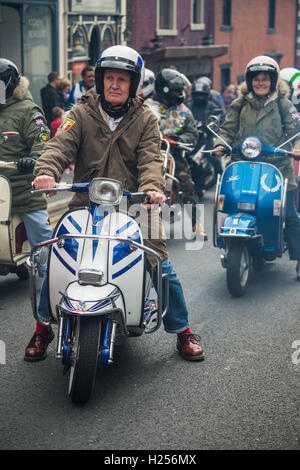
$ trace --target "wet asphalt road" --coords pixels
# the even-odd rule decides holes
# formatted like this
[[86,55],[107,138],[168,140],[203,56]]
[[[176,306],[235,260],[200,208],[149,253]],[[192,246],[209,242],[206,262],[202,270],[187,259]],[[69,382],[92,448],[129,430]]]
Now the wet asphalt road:
[[207,359],[201,363],[184,362],[177,354],[174,337],[161,330],[152,335],[128,339],[116,349],[115,364],[107,371],[98,373],[93,398],[83,407],[73,406],[67,395],[67,378],[62,376],[62,369],[55,357],[55,341],[50,346],[47,360],[35,364],[23,362],[24,349],[33,331],[34,323],[31,312],[27,281],[20,281],[13,275],[0,278],[1,318],[0,340],[6,348],[6,363],[0,365],[0,449],[101,449],[106,451],[140,449],[190,450],[213,449],[300,449],[299,412],[300,350],[300,284],[295,281],[294,263],[289,262],[287,255],[268,266],[251,281],[247,294],[243,298],[233,299],[227,292],[224,272],[219,261],[219,250],[213,247],[211,239],[211,214],[213,194],[209,192],[205,199],[205,225],[210,238],[202,250],[185,250],[184,241],[169,241],[170,255],[183,285],[193,332],[201,335]]

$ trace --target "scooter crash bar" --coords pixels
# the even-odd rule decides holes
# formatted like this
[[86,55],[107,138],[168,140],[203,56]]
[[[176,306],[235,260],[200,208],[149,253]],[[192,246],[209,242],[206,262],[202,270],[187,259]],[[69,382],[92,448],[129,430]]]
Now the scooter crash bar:
[[[157,262],[157,288],[158,310],[157,325],[150,331],[153,332],[160,328],[162,320],[168,309],[169,299],[168,287],[169,287],[167,275],[162,273],[162,260],[158,254],[153,250],[139,243],[125,237],[85,234],[63,234],[58,237],[41,243],[32,248],[30,256],[27,260],[27,264],[30,276],[31,300],[33,315],[36,321],[44,326],[50,326],[51,321],[47,322],[41,319],[37,312],[36,289],[35,284],[36,266],[35,257],[40,249],[45,246],[56,244],[60,247],[63,247],[65,239],[82,239],[115,241],[127,243],[135,248],[141,249],[142,250],[155,258]],[[163,282],[165,282],[165,297],[163,300]],[[162,308],[164,300],[164,311]],[[51,320],[55,320],[53,316]]]

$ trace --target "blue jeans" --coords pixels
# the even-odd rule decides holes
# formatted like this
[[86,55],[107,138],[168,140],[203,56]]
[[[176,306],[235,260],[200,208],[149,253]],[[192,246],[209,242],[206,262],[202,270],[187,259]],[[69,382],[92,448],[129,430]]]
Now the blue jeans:
[[[169,280],[169,307],[167,312],[163,319],[164,327],[166,332],[171,333],[180,333],[186,330],[189,326],[188,317],[188,313],[183,292],[183,289],[171,262],[170,262],[168,258],[162,262],[162,272],[168,274]],[[154,268],[153,277],[154,286],[157,286],[157,270]],[[152,270],[148,262],[147,267],[148,271]],[[163,298],[164,296],[164,289],[163,291]]]
[[[20,214],[20,217],[24,223],[27,235],[28,240],[31,248],[40,243],[47,240],[52,238],[52,229],[49,223],[48,218],[49,217],[47,211],[43,210],[40,210],[29,213],[24,214]],[[38,270],[40,277],[44,277],[46,272],[47,266],[38,266]]]
[[[189,327],[188,318],[188,313],[185,301],[181,284],[173,267],[168,258],[162,262],[162,272],[169,275],[169,307],[167,312],[163,319],[165,331],[169,333],[179,333],[184,331]],[[43,280],[38,308],[38,313],[44,321],[49,321],[49,307],[48,300],[47,277],[46,275]],[[153,276],[154,285],[157,285],[157,271],[154,269]],[[147,269],[151,269],[149,264]],[[164,290],[163,292],[163,298],[164,296]]]
[[[49,223],[48,218],[49,217],[47,211],[43,210],[40,210],[25,214],[21,214],[20,216],[24,223],[26,230],[28,240],[31,248],[37,244],[52,238],[52,229]],[[39,307],[38,312],[41,307],[41,316],[48,322],[49,316],[49,309],[48,300],[47,283],[46,281],[47,265],[43,266],[38,265],[39,276],[44,278],[43,280],[41,292],[40,291]]]
[[289,256],[291,260],[300,260],[300,219],[296,211],[296,208],[294,200],[294,191],[287,192],[286,207],[286,226],[285,233],[288,246]]

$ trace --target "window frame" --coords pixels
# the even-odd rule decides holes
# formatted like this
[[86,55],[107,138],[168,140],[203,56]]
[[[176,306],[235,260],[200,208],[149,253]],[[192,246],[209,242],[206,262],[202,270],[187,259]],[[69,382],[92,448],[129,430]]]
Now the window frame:
[[177,0],[171,0],[173,3],[173,14],[172,29],[161,29],[160,26],[160,16],[159,14],[161,1],[165,1],[163,0],[156,0],[156,35],[159,36],[175,36],[178,34],[177,27]]
[[197,31],[206,29],[205,28],[204,13],[204,4],[205,0],[198,0],[201,4],[200,8],[201,10],[201,16],[202,22],[200,23],[194,23],[193,20],[194,20],[193,15],[193,2],[197,0],[191,0],[191,4],[190,2],[191,8],[190,6],[191,12],[190,28],[192,31],[199,30]]

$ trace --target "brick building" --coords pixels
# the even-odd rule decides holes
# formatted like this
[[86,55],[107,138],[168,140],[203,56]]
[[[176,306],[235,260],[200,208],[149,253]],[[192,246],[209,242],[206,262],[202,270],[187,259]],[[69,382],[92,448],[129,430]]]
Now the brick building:
[[128,45],[138,50],[146,61],[146,65],[156,73],[164,67],[174,65],[191,79],[195,78],[200,75],[207,75],[212,76],[214,58],[227,52],[227,47],[213,40],[213,27],[214,21],[213,14],[214,2],[210,0],[127,0],[127,27],[124,35]]
[[294,67],[295,63],[296,31],[297,15],[297,0],[215,0],[215,21],[214,42],[229,45],[227,54],[214,60],[213,80],[215,89],[221,90],[223,86],[232,83],[237,83],[243,79],[245,67],[252,58],[258,55],[269,55],[278,61],[281,68],[288,67]]

